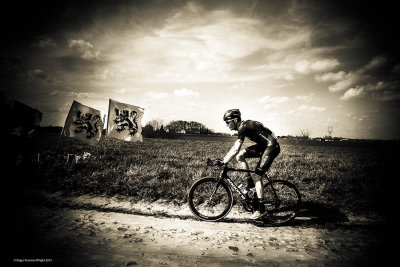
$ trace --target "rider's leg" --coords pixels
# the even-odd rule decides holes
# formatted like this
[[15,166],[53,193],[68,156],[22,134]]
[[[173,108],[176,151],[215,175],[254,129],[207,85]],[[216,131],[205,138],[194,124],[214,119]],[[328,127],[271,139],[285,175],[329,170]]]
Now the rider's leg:
[[255,185],[256,191],[257,196],[259,200],[262,200],[263,198],[263,193],[264,189],[262,181],[262,177],[260,175],[256,174],[252,176],[253,181]]
[[252,216],[251,218],[254,219],[260,218],[265,212],[265,207],[263,201],[263,194],[264,186],[263,188],[262,178],[265,173],[271,165],[273,161],[279,153],[280,151],[279,144],[275,144],[274,146],[267,147],[262,155],[258,164],[255,171],[256,175],[253,175],[253,179],[256,185],[256,191],[258,199],[257,206],[255,207],[257,210]]
[[[247,153],[246,149],[243,149],[237,154],[236,159],[242,169],[249,170],[249,166],[245,158],[246,158],[246,153]],[[244,175],[244,179],[245,177],[247,181],[247,188],[249,189],[255,186],[254,185],[251,175],[249,174],[251,173],[245,173]]]
[[252,176],[252,177],[255,184],[257,196],[256,202],[254,206],[255,211],[254,212],[250,217],[250,219],[254,220],[255,219],[259,219],[264,213],[265,215],[265,207],[263,203],[263,185],[262,181],[261,176],[260,176],[256,174]]
[[249,168],[248,164],[245,159],[246,150],[244,149],[242,150],[236,155],[236,159],[242,169],[249,170]]
[[[255,171],[256,175],[253,176],[253,179],[256,185],[256,189],[257,195],[261,201],[263,198],[263,192],[264,188],[261,180],[263,176],[267,171],[271,165],[273,161],[278,155],[280,153],[280,149],[279,144],[273,144],[275,145],[267,146],[267,147],[262,155],[258,164]],[[257,181],[259,180],[260,182]]]

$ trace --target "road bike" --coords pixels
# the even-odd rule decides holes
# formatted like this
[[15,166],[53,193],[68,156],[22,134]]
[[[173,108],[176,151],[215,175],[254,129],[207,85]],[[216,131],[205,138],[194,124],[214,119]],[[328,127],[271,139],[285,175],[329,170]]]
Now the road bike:
[[[242,169],[232,168],[227,165],[223,165],[218,178],[212,177],[203,177],[194,182],[188,193],[188,203],[191,210],[194,215],[201,220],[206,221],[216,221],[220,220],[229,214],[234,203],[232,188],[236,191],[240,198],[243,209],[248,212],[253,212],[258,202],[254,187],[248,191],[244,188],[235,184],[235,182],[228,176],[228,172],[241,172],[254,173],[254,171]],[[260,220],[276,225],[281,225],[289,222],[295,218],[300,209],[301,199],[300,193],[294,184],[284,180],[273,180],[271,174],[266,174],[262,177],[269,181],[264,184],[264,200],[262,204],[265,206],[266,213]],[[215,169],[219,161],[218,159],[207,159],[207,166]]]

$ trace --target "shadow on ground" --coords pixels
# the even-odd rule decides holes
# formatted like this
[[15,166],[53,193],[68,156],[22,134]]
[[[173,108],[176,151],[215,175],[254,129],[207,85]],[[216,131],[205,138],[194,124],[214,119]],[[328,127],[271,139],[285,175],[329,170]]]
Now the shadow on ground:
[[300,218],[307,218],[307,221],[318,224],[335,223],[339,223],[348,222],[349,220],[346,215],[339,211],[337,208],[324,206],[320,203],[312,202],[303,202],[301,205],[301,209],[297,217]]
[[[313,226],[318,225],[322,226],[329,225],[337,225],[350,222],[347,216],[334,207],[329,207],[324,205],[320,203],[312,202],[302,202],[300,211],[297,215],[293,221],[283,224],[286,226]],[[227,222],[251,222],[253,221],[238,219],[226,219],[221,220]],[[253,223],[258,226],[267,226],[270,224],[266,221],[262,222],[261,221],[257,221]]]

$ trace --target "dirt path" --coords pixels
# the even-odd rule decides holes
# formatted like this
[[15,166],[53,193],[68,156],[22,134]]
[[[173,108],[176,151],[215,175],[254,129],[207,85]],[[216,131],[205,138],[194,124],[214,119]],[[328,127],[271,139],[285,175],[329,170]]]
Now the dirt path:
[[[299,218],[291,226],[275,227],[250,223],[239,218],[239,211],[234,211],[225,221],[212,223],[195,220],[186,210],[164,206],[160,203],[151,205],[135,204],[136,210],[122,200],[103,198],[95,198],[88,196],[68,198],[59,194],[37,196],[28,203],[16,203],[8,216],[12,231],[9,258],[9,262],[19,265],[26,263],[54,264],[58,266],[180,266],[361,266],[382,264],[387,251],[383,225],[365,221],[349,222],[338,224],[317,224],[308,218]],[[150,214],[160,214],[163,216],[151,216]]]

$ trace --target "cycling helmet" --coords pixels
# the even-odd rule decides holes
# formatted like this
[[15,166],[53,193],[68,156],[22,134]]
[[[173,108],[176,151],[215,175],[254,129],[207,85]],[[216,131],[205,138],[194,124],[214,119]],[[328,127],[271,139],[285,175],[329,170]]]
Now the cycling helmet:
[[223,117],[223,120],[226,121],[234,119],[239,119],[240,121],[241,117],[241,113],[239,109],[231,109],[227,111],[226,111]]

